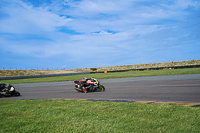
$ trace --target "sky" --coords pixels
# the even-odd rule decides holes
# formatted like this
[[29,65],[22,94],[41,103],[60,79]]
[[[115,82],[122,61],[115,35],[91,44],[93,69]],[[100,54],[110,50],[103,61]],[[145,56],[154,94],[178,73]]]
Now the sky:
[[129,65],[177,61],[200,60],[200,0],[0,0],[0,69],[67,69],[87,68]]

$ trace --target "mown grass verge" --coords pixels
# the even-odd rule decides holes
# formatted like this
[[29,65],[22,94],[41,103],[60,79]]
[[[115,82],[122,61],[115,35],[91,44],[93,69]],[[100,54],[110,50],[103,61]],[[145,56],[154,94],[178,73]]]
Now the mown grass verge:
[[79,75],[61,76],[53,77],[35,78],[26,79],[8,80],[4,80],[0,81],[0,82],[5,83],[13,84],[24,83],[44,82],[48,82],[63,81],[67,81],[78,80],[82,78],[83,77],[94,77],[98,79],[105,79],[116,78],[133,77],[151,76],[169,75],[174,75],[187,74],[191,74],[200,73],[200,68],[187,68],[183,69],[171,69],[159,70],[155,70],[137,71],[120,72],[110,73],[101,73],[87,74]]
[[178,106],[168,105],[154,105],[130,103],[108,102],[97,101],[95,102],[89,101],[47,100],[0,100],[0,132],[5,133],[22,133],[55,132],[67,132],[65,133],[74,132],[100,132],[104,133],[113,132],[135,132],[139,133],[150,132],[156,132],[175,133],[173,132],[188,133],[190,132],[195,133],[199,133],[200,129],[200,121],[199,116],[200,112],[200,108]]

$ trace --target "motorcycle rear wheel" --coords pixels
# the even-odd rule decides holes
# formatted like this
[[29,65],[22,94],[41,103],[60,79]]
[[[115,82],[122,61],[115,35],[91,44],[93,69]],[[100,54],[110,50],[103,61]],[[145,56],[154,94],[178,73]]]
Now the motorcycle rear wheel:
[[100,92],[105,91],[105,87],[103,85],[99,85],[98,89],[97,87],[96,90],[96,91]]

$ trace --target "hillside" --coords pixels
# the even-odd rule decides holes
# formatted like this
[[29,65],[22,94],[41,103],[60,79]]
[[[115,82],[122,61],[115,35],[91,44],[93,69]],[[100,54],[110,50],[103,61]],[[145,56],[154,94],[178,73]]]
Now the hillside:
[[[199,65],[200,65],[200,60],[193,60],[189,61],[185,61],[171,62],[157,63],[147,64],[131,65],[118,66],[104,67],[95,68],[95,70],[94,68],[95,72],[106,71],[113,71],[120,70],[135,69],[150,68],[166,67],[184,66]],[[71,71],[82,72],[91,72],[94,70],[91,68],[85,68],[83,69],[74,69]]]
[[145,64],[133,65],[115,66],[106,67],[92,68],[75,69],[67,70],[7,70],[1,69],[0,72],[0,77],[17,76],[37,75],[52,74],[70,73],[81,72],[90,72],[111,71],[121,70],[134,69],[150,68],[165,67],[183,66],[200,65],[200,60],[190,60],[192,61],[188,61],[170,62],[159,63]]

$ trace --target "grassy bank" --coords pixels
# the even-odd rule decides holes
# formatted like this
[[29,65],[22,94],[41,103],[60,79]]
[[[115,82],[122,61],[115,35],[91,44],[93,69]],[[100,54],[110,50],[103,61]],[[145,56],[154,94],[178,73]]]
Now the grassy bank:
[[157,63],[143,64],[131,65],[115,66],[102,67],[92,68],[75,69],[74,69],[71,71],[82,72],[90,72],[88,71],[92,72],[94,70],[98,72],[101,71],[109,71],[124,70],[135,69],[152,68],[167,67],[185,66],[200,65],[200,60],[192,60],[188,61],[175,61],[169,62]]
[[200,60],[191,60],[189,61],[178,61],[166,62],[160,63],[142,64],[132,65],[114,66],[103,67],[89,68],[83,68],[79,69],[63,70],[65,69],[57,70],[39,70],[35,69],[31,70],[22,70],[18,69],[14,70],[11,69],[11,70],[0,69],[0,77],[18,76],[36,75],[53,74],[69,73],[80,72],[97,72],[108,71],[125,70],[136,69],[151,68],[168,67],[185,66],[187,66],[200,65]]
[[74,71],[66,70],[17,70],[19,69],[13,70],[8,70],[0,69],[0,77],[4,77],[19,76],[23,76],[36,75],[40,75],[51,74],[55,74],[70,73],[74,73]]
[[173,133],[177,132],[186,133],[192,132],[193,133],[198,133],[200,130],[200,121],[199,116],[200,112],[200,108],[186,107],[181,106],[165,105],[154,105],[142,104],[128,103],[108,102],[76,101],[54,100],[0,100],[0,133],[13,133],[13,132],[17,133],[50,132],[106,132],[135,132],[139,133],[150,132],[158,132]]
[[115,78],[132,77],[150,76],[170,75],[188,74],[191,74],[200,73],[200,68],[188,68],[184,69],[172,69],[160,70],[156,70],[138,71],[121,72],[111,73],[102,73],[88,74],[80,75],[62,76],[54,77],[36,78],[24,79],[10,80],[6,80],[0,81],[0,82],[5,83],[15,84],[20,83],[26,83],[43,82],[48,82],[63,81],[67,81],[78,80],[82,78],[83,77],[94,77],[98,79],[104,79]]

